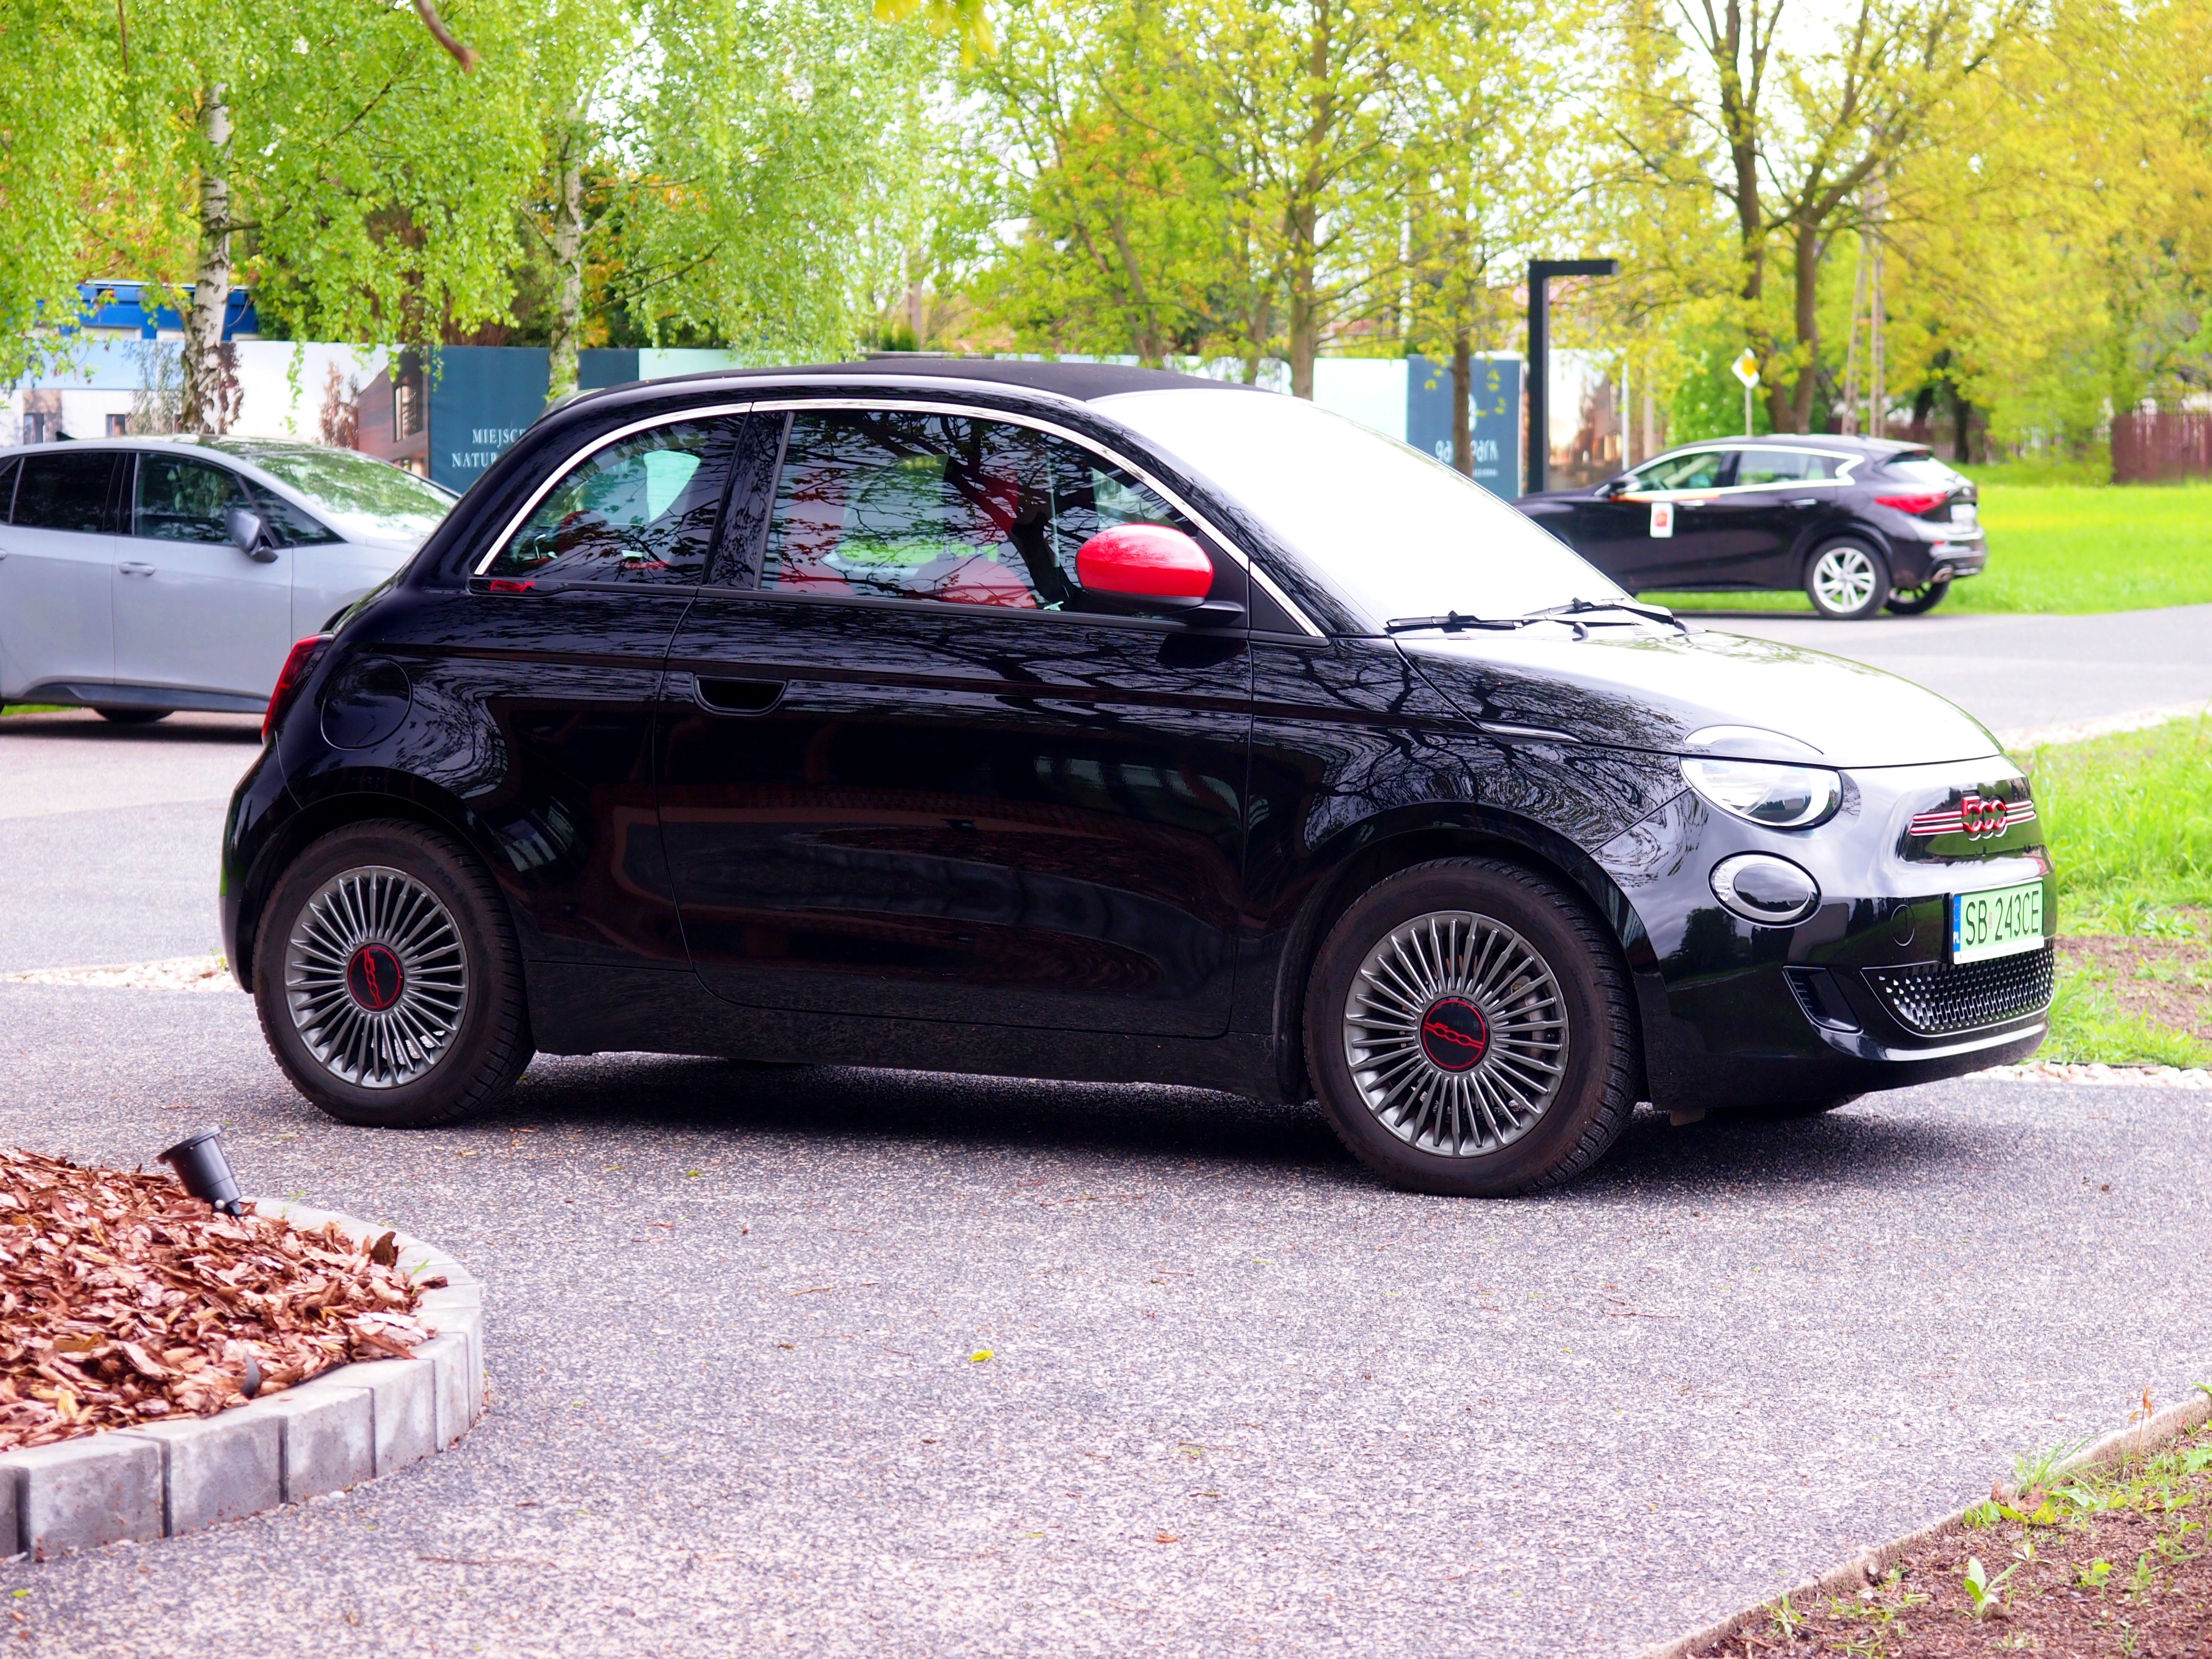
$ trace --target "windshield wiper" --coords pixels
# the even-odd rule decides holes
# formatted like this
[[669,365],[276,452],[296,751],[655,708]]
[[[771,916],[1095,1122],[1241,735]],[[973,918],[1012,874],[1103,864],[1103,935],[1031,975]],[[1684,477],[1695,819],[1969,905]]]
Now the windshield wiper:
[[1633,615],[1652,621],[1670,623],[1686,633],[1690,631],[1686,623],[1663,608],[1644,605],[1625,601],[1599,602],[1577,598],[1564,604],[1530,613],[1522,620],[1532,621],[1553,617],[1576,616],[1595,612],[1615,611]]
[[1541,612],[1510,618],[1483,618],[1449,611],[1443,615],[1394,619],[1384,623],[1386,634],[1435,629],[1449,633],[1470,629],[1509,631],[1552,622],[1562,623],[1574,630],[1577,641],[1588,637],[1585,625],[1570,617]]
[[1470,629],[1510,630],[1529,625],[1541,618],[1537,617],[1498,619],[1488,619],[1455,611],[1448,611],[1441,615],[1399,618],[1388,621],[1383,624],[1387,634],[1433,629],[1450,632]]

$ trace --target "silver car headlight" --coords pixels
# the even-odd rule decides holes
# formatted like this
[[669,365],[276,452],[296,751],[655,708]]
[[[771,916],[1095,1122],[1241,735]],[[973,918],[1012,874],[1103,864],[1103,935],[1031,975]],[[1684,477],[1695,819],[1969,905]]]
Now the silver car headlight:
[[1680,765],[1684,780],[1705,802],[1735,817],[1777,830],[1807,828],[1824,822],[1835,813],[1842,797],[1839,774],[1828,769],[1758,762],[1713,759],[1684,759]]

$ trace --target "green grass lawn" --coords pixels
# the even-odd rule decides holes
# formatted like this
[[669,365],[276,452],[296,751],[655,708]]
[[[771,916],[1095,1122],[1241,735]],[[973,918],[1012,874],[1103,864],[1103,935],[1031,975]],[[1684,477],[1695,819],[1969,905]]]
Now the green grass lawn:
[[2056,866],[2063,967],[2045,1057],[2057,1060],[2212,1066],[2212,719],[2197,719],[2086,743],[2046,747],[2023,757]]
[[[1990,540],[1990,568],[1980,576],[1958,581],[1938,611],[2084,613],[2212,603],[2212,484],[2100,486],[2083,483],[2007,481],[2006,467],[1970,468],[1981,489],[1981,517]],[[1811,613],[1810,602],[1802,592],[1730,594],[1652,593],[1644,597],[1686,611],[1735,610]]]

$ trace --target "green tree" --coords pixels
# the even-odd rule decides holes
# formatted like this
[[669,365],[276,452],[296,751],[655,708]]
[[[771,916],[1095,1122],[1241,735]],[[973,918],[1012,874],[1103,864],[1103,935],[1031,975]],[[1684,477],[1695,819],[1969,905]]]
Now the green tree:
[[505,308],[511,209],[534,160],[525,119],[527,77],[509,17],[492,4],[473,5],[458,19],[485,58],[480,72],[467,73],[468,49],[410,15],[343,0],[303,0],[276,10],[181,0],[135,14],[127,70],[119,70],[106,112],[111,130],[126,137],[133,161],[169,186],[150,206],[166,223],[149,240],[171,256],[149,275],[179,297],[188,280],[182,419],[186,429],[212,430],[222,422],[221,330],[225,298],[241,273],[254,283],[258,304],[280,329],[374,342],[435,341],[447,324],[487,319]]

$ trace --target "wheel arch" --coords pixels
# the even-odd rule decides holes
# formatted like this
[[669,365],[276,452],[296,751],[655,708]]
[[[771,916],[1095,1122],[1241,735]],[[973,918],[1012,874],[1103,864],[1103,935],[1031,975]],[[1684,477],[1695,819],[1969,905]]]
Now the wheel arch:
[[235,939],[240,959],[234,968],[240,982],[251,988],[254,967],[253,952],[261,915],[283,873],[308,846],[329,834],[356,823],[382,820],[411,822],[458,841],[495,873],[497,868],[483,827],[459,801],[415,779],[381,774],[357,774],[332,781],[282,823],[256,852],[242,888]]
[[[1316,860],[1330,867],[1299,906],[1278,967],[1273,1018],[1279,1079],[1285,1100],[1306,1100],[1312,1092],[1304,1062],[1304,1004],[1319,945],[1336,921],[1362,894],[1402,870],[1443,858],[1484,855],[1516,864],[1554,882],[1585,902],[1603,923],[1626,969],[1632,973],[1656,964],[1642,920],[1611,876],[1577,845],[1535,822],[1508,814],[1469,812],[1442,817],[1429,814],[1389,823],[1371,819],[1341,833],[1334,857]],[[1638,1052],[1639,1098],[1649,1098]]]

